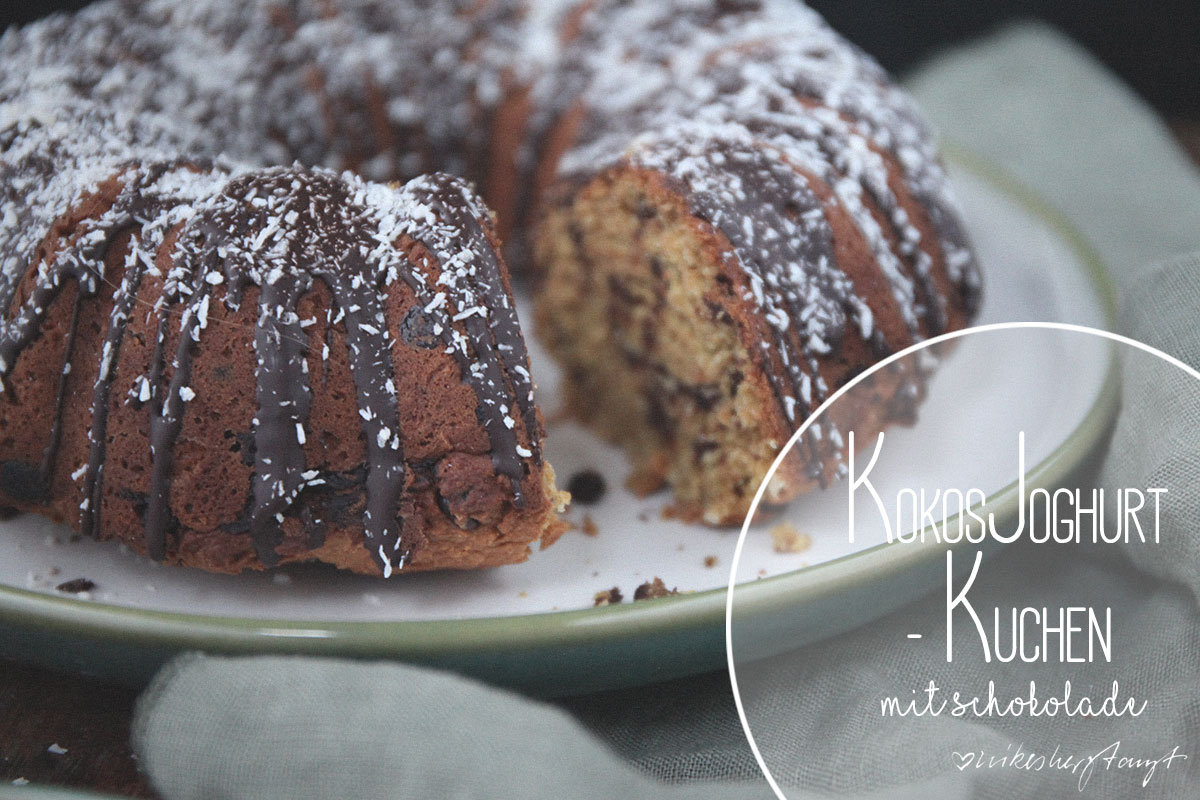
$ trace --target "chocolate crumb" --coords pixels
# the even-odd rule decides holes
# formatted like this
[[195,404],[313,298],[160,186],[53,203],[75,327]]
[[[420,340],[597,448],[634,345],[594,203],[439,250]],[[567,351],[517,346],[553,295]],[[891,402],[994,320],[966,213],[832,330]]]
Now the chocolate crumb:
[[400,335],[405,344],[415,348],[431,349],[439,345],[439,339],[434,330],[434,319],[419,306],[409,309],[400,322]]
[[718,560],[716,556],[712,555],[709,555],[704,558],[704,566],[707,568],[712,568],[716,566]]
[[638,586],[634,594],[634,600],[637,601],[659,598],[679,594],[677,588],[667,589],[660,577],[655,577],[652,581],[644,583]]
[[583,518],[581,529],[584,534],[590,537],[595,537],[598,533],[598,529],[594,521],[589,515],[585,514]]
[[618,604],[622,602],[623,596],[618,587],[615,586],[610,589],[599,591],[594,596],[594,607],[606,606],[614,604]]
[[595,470],[586,469],[576,473],[568,480],[567,491],[572,495],[572,501],[585,505],[590,505],[599,502],[605,494],[607,489],[605,479]]
[[84,578],[78,578],[58,584],[55,588],[59,591],[73,594],[77,594],[90,591],[96,588],[96,584],[91,580]]

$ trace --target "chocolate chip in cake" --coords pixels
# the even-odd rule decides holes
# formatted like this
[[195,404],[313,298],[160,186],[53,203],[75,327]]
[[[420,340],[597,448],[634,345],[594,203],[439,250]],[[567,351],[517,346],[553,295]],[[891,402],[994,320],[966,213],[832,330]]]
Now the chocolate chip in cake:
[[567,488],[572,497],[572,501],[585,505],[595,504],[601,500],[606,492],[606,483],[603,477],[596,470],[587,469],[576,473],[570,478]]

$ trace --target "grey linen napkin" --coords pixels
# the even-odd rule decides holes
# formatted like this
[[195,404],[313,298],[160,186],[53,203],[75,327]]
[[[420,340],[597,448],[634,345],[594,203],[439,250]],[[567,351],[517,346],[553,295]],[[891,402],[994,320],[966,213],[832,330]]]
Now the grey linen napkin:
[[[135,748],[155,786],[165,798],[446,797],[468,798],[770,797],[742,733],[724,674],[561,701],[556,708],[449,675],[409,666],[298,659],[184,657],[166,668],[142,698],[135,723]],[[771,661],[756,690],[756,735],[786,767],[775,772],[791,799],[821,794],[861,797],[1200,797],[1200,621],[1200,538],[1193,518],[1164,519],[1164,547],[1129,550],[1127,559],[1065,549],[1034,553],[1017,545],[993,559],[974,594],[979,606],[1111,604],[1120,640],[1122,673],[1140,676],[1136,691],[1154,698],[1156,722],[1096,719],[1079,735],[1079,721],[1052,720],[1036,731],[1049,742],[1070,732],[1076,744],[1099,747],[1124,738],[1145,750],[1183,743],[1190,760],[1159,771],[1144,790],[1134,773],[1099,775],[1083,795],[1059,775],[958,772],[947,756],[953,749],[1030,747],[1016,725],[944,719],[887,721],[847,710],[856,702],[934,678],[942,682],[992,678],[1012,695],[1033,677],[1041,682],[1061,677],[1051,665],[992,667],[984,675],[928,657],[945,646],[935,633],[925,648],[897,650],[896,630],[940,630],[944,600],[927,599],[865,628]],[[1020,26],[937,60],[911,79],[910,87],[944,135],[1009,171],[1058,206],[1088,237],[1114,271],[1123,303],[1121,331],[1200,366],[1200,254],[1181,255],[1200,248],[1200,178],[1146,106],[1078,48],[1045,27]],[[1136,369],[1126,377],[1127,408],[1118,425],[1102,481],[1111,486],[1139,486],[1172,477],[1193,485],[1186,507],[1200,510],[1200,393],[1185,380],[1139,381]]]

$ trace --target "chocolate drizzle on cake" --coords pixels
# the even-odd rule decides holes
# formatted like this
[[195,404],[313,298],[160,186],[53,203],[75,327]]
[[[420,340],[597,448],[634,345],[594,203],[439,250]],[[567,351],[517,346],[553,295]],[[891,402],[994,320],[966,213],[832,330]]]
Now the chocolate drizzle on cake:
[[513,302],[493,246],[481,223],[489,214],[463,182],[441,174],[414,179],[407,187],[422,194],[435,224],[411,234],[436,252],[454,253],[452,262],[458,269],[444,269],[438,292],[430,302],[440,304],[438,297],[448,292],[455,300],[451,320],[465,324],[468,339],[451,337],[454,352],[464,372],[471,374],[479,386],[504,388],[489,395],[481,394],[477,412],[492,442],[492,455],[497,471],[509,477],[519,498],[521,480],[526,476],[522,459],[531,458],[540,463],[540,441],[534,438],[527,449],[516,442],[516,417],[523,419],[527,430],[539,429],[527,352]]
[[170,385],[152,431],[154,470],[146,527],[152,555],[161,558],[166,546],[157,538],[164,532],[171,450],[184,407],[193,394],[188,385],[192,348],[205,324],[214,288],[224,285],[224,302],[234,309],[241,305],[248,287],[258,287],[257,324],[255,330],[257,416],[254,421],[255,465],[250,529],[260,561],[269,566],[278,560],[275,552],[285,514],[306,488],[324,484],[319,471],[307,469],[303,448],[311,398],[305,352],[309,344],[296,306],[319,280],[330,289],[345,336],[367,453],[366,508],[363,514],[365,544],[387,573],[402,566],[411,554],[411,542],[401,542],[398,503],[405,476],[389,334],[383,311],[388,270],[394,279],[403,268],[396,253],[389,260],[371,259],[373,245],[362,205],[353,201],[350,185],[334,176],[319,172],[279,169],[242,176],[230,182],[209,207],[202,209],[181,232],[175,272],[168,275],[167,301],[184,305],[179,342]]

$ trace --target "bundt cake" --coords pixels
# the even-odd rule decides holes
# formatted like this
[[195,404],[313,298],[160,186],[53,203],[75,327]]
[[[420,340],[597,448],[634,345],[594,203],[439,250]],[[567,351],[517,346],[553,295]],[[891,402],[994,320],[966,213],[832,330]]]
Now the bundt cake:
[[[542,427],[500,243],[534,289],[539,330],[564,367],[572,410],[630,450],[638,487],[673,486],[679,514],[715,523],[739,522],[763,473],[793,429],[836,387],[888,352],[971,320],[980,284],[926,126],[876,65],[792,0],[424,0],[405,4],[372,0],[110,0],[4,34],[0,55],[0,506],[49,514],[96,538],[118,539],[156,559],[225,572],[311,559],[366,573],[510,564],[560,534],[561,495],[541,454]],[[911,416],[923,376],[891,372],[878,381],[876,400],[818,428],[773,485],[769,499],[782,502],[840,470],[842,423],[869,429]]]

